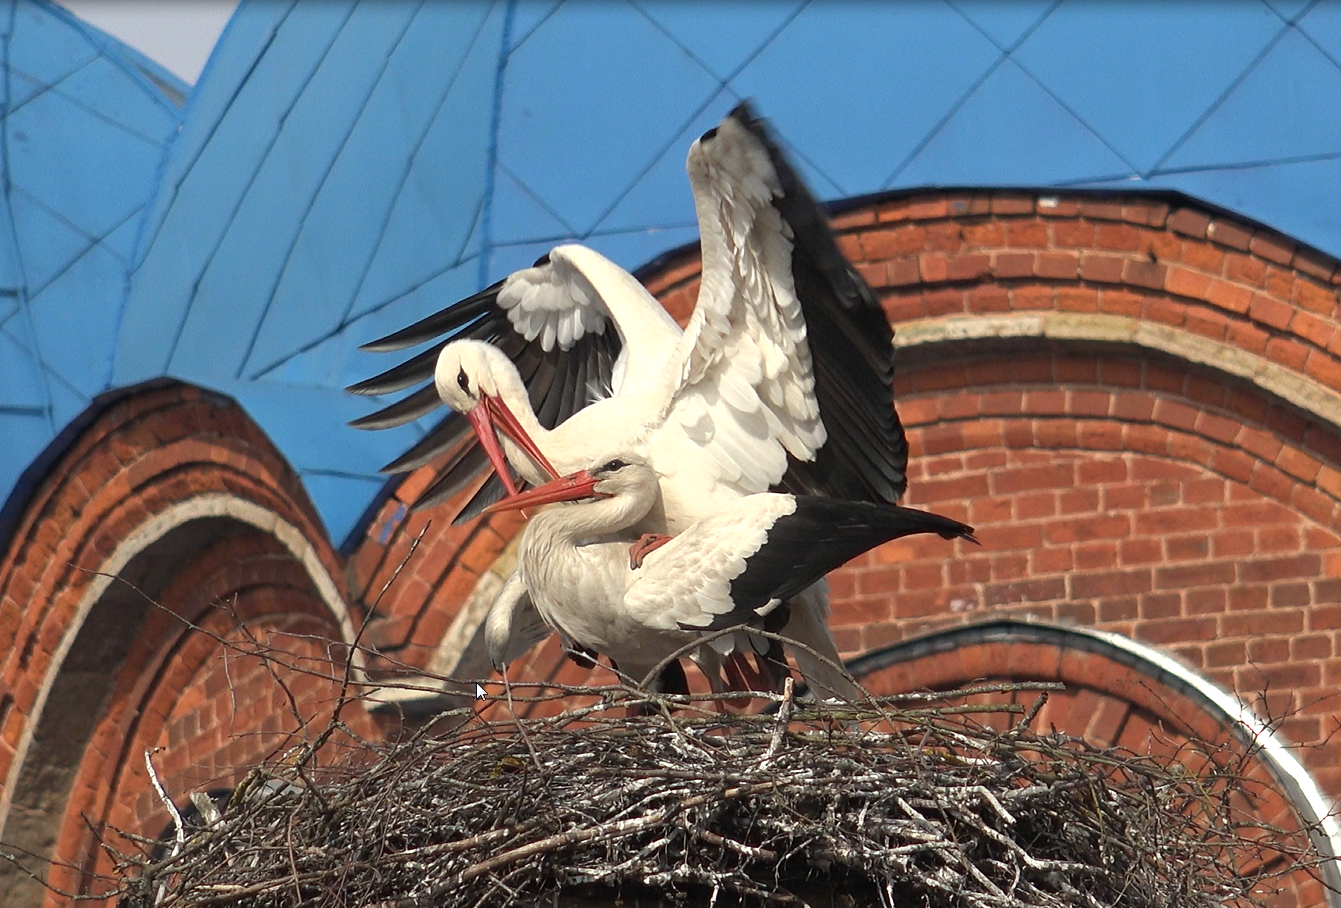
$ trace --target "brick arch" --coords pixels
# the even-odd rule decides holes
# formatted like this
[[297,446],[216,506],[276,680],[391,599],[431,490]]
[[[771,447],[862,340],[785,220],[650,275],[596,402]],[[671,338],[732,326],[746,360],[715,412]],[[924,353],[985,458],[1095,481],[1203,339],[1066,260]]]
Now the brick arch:
[[[5,773],[5,838],[41,855],[77,861],[90,853],[80,811],[103,812],[120,764],[144,757],[126,752],[126,740],[109,731],[108,719],[125,715],[126,674],[146,665],[125,662],[139,644],[163,645],[164,622],[147,621],[151,606],[170,590],[172,581],[217,541],[236,536],[265,536],[307,585],[305,605],[296,596],[289,616],[317,610],[334,629],[334,640],[351,636],[340,565],[295,475],[263,434],[231,400],[174,383],[127,393],[105,407],[54,463],[18,521],[0,565],[0,626],[11,641],[0,674],[6,693],[0,771]],[[37,886],[10,872],[3,880],[7,904],[37,904],[44,897]],[[56,868],[51,877],[78,889],[88,881]]]
[[[863,655],[848,666],[874,695],[890,695],[922,690],[951,691],[979,682],[1060,681],[1066,689],[1049,693],[1031,726],[1042,733],[1061,731],[1100,746],[1116,746],[1138,754],[1152,753],[1180,760],[1197,771],[1211,755],[1231,748],[1251,757],[1230,798],[1234,810],[1277,828],[1298,830],[1302,824],[1320,830],[1314,840],[1325,853],[1341,854],[1341,829],[1330,803],[1295,756],[1290,746],[1241,704],[1166,655],[1120,636],[1086,629],[1004,619],[998,619],[930,634]],[[1308,874],[1301,872],[1288,876],[1272,904],[1321,905],[1338,900]],[[966,703],[1035,705],[1037,692],[1021,691],[968,697]],[[980,713],[974,719],[1001,728],[1016,720],[1002,713]],[[1335,891],[1341,883],[1341,870],[1332,862],[1322,868],[1322,877]]]

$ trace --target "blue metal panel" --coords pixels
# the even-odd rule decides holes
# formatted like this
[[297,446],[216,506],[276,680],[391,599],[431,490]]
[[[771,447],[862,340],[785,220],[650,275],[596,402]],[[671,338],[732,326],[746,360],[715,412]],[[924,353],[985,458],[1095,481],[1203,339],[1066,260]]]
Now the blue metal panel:
[[[499,129],[499,158],[523,183],[581,232],[591,229],[717,93],[719,82],[629,3],[566,3],[509,57]],[[563,63],[556,59],[556,50],[561,50]]]
[[[198,125],[210,135],[177,184],[160,182],[159,192],[175,196],[147,250],[128,299],[122,329],[122,354],[117,364],[116,381],[127,384],[166,372],[179,333],[189,315],[196,286],[232,222],[236,211],[261,166],[282,123],[348,17],[349,3],[306,4],[282,22],[280,30],[301,35],[301,39],[282,43],[283,52],[263,54],[235,87],[216,83],[219,92],[232,95],[218,122]],[[184,147],[173,151],[174,161],[189,150]]]
[[513,7],[511,32],[507,50],[512,51],[526,41],[543,22],[559,8],[564,0],[503,0],[503,2],[511,2]]
[[582,232],[573,226],[560,220],[560,216],[548,207],[533,191],[523,186],[502,166],[495,172],[491,204],[492,241],[499,244],[513,244],[551,239],[557,242],[562,238],[578,237]]
[[685,159],[691,143],[709,129],[717,125],[723,117],[739,100],[734,94],[724,91],[705,107],[701,114],[682,131],[653,165],[627,192],[596,228],[600,232],[641,228],[693,225],[696,221],[693,199],[685,169]]
[[83,233],[17,187],[10,191],[9,205],[27,286],[33,292],[38,291],[64,270],[96,241]]
[[81,415],[87,409],[91,402],[90,398],[82,394],[48,367],[44,371],[50,402],[50,424],[60,429]]
[[762,3],[750,0],[651,0],[639,4],[640,9],[670,35],[681,47],[704,65],[718,80],[725,82],[739,71],[787,23],[807,4],[802,0],[788,0],[784,2]]
[[[1315,0],[1264,0],[1281,18],[1288,20],[1294,20],[1302,12],[1314,4]],[[1317,5],[1319,6],[1329,5],[1325,2]]]
[[1154,166],[1286,26],[1270,9],[1255,0],[1224,3],[1169,3],[1156,0],[1115,4],[1098,0],[1069,0],[1052,13],[1015,53],[1014,58],[1120,154],[1136,170],[1145,172]]
[[153,178],[161,149],[155,144],[51,92],[37,96],[7,118],[9,179],[56,213],[92,236],[100,236],[119,226],[128,214],[140,207]]
[[[1283,158],[1341,154],[1341,69],[1300,33],[1290,30],[1266,55],[1165,163],[1163,170],[1279,160]],[[1259,115],[1269,109],[1271,117]]]
[[[22,327],[24,319],[17,317],[10,320],[13,324],[0,325],[0,363],[4,364],[0,371],[0,412],[17,409],[45,413],[47,402],[46,395],[41,376],[41,367],[31,346],[20,342],[13,329]],[[9,456],[7,451],[0,461],[4,460]]]
[[1006,61],[981,85],[896,177],[894,185],[907,186],[969,184],[989,186],[1034,186],[1118,177],[1130,171],[1126,163],[1014,63]]
[[1341,63],[1341,0],[1327,0],[1314,5],[1298,22],[1299,30],[1322,48],[1334,62]]
[[123,64],[102,56],[91,61],[67,78],[53,90],[70,101],[103,117],[155,144],[161,145],[171,138],[177,123],[177,111],[162,94],[138,85],[136,80],[128,77]]
[[53,9],[27,0],[18,0],[14,6],[13,29],[9,44],[7,66],[46,86],[54,85],[98,56],[100,51],[80,30],[73,28]]
[[113,353],[116,322],[124,290],[124,264],[101,246],[94,246],[30,301],[29,308],[38,345],[48,370],[60,376],[87,399],[105,390]]
[[4,456],[0,458],[0,507],[7,501],[22,473],[52,440],[52,434],[45,414],[9,412],[0,409],[0,435],[4,440]]
[[303,482],[326,527],[329,538],[338,546],[354,531],[359,528],[355,526],[368,504],[387,482],[387,477],[376,475],[359,476],[307,471],[299,471]]
[[401,296],[460,263],[468,253],[466,245],[484,203],[485,181],[490,144],[491,112],[488,103],[494,83],[498,53],[502,39],[504,12],[501,6],[492,11],[433,120],[421,148],[409,164],[409,171],[350,314],[354,318]]
[[[356,6],[333,39],[321,62],[292,105],[201,278],[171,361],[173,370],[213,379],[238,375],[292,249],[295,238],[363,104],[383,71],[387,58],[407,26],[414,7],[365,4]],[[310,298],[302,302],[305,311],[339,312],[343,307],[340,300]]]
[[[168,211],[176,202],[178,187],[195,166],[202,151],[214,135],[224,116],[234,105],[238,89],[247,81],[257,60],[270,46],[279,28],[290,13],[295,0],[269,0],[265,3],[242,1],[226,27],[195,88],[191,93],[186,120],[173,142],[171,150],[165,161],[159,188],[145,216],[147,237],[151,242],[163,224]],[[140,249],[141,259],[146,250]]]
[[1001,52],[973,26],[943,3],[927,4],[810,4],[731,84],[738,94],[756,97],[759,108],[773,120],[781,134],[847,196],[879,189],[902,161],[914,153],[922,139],[1001,58]]
[[[345,323],[356,293],[378,245],[393,204],[407,177],[407,162],[419,152],[431,120],[454,81],[485,20],[485,9],[475,5],[430,3],[420,8],[398,44],[321,188],[309,214],[299,224],[299,235],[286,263],[245,368],[246,375],[261,374],[301,347],[330,335]],[[441,85],[425,84],[424,60],[438,61],[434,72]],[[469,180],[482,180],[482,172],[465,177]]]
[[1056,5],[1056,0],[1012,0],[1006,3],[999,0],[946,0],[949,4],[1003,50],[1013,49]]

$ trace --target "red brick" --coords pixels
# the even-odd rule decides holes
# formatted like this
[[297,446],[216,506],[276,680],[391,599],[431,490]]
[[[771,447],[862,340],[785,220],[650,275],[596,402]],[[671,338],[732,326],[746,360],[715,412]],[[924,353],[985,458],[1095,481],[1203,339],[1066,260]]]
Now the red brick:
[[1324,315],[1334,315],[1337,303],[1337,293],[1334,289],[1319,287],[1306,280],[1300,280],[1295,283],[1293,290],[1293,299],[1301,307],[1316,313]]
[[1249,316],[1257,321],[1279,330],[1285,330],[1289,325],[1295,310],[1289,305],[1264,294],[1254,294],[1249,307]]
[[991,273],[991,258],[987,254],[980,254],[962,255],[948,259],[947,279],[954,281],[975,280]]
[[1169,216],[1167,222],[1168,229],[1189,236],[1205,239],[1211,220],[1209,216],[1198,210],[1183,208],[1174,211]]
[[1248,311],[1254,296],[1253,290],[1240,284],[1222,280],[1212,280],[1205,296],[1206,301],[1229,311],[1243,313]]
[[1263,231],[1255,234],[1249,242],[1249,247],[1252,253],[1282,265],[1290,264],[1297,246],[1292,240],[1275,233]]
[[1243,251],[1248,251],[1252,235],[1252,231],[1231,222],[1223,220],[1215,220],[1210,225],[1207,231],[1208,238],[1220,244]]
[[1080,276],[1083,280],[1114,284],[1120,283],[1127,259],[1116,256],[1086,253],[1080,256]]
[[1244,561],[1239,563],[1238,573],[1241,582],[1248,583],[1283,580],[1293,578],[1310,578],[1317,577],[1321,569],[1321,557],[1313,552],[1298,555],[1280,558]]
[[1212,617],[1193,617],[1138,621],[1135,628],[1135,634],[1138,639],[1165,645],[1178,642],[1215,640],[1217,636],[1217,620]]
[[1034,212],[1034,197],[1029,195],[997,194],[991,197],[991,212],[996,215],[1009,215],[1030,214]]
[[1232,584],[1235,580],[1236,569],[1233,562],[1196,564],[1184,566],[1160,568],[1155,571],[1155,584],[1157,588],[1168,589],[1225,584]]
[[1139,569],[1135,570],[1073,575],[1069,578],[1072,597],[1089,598],[1128,595],[1149,592],[1151,588],[1151,571]]
[[1290,263],[1292,267],[1324,282],[1329,281],[1336,270],[1336,260],[1324,254],[1305,247],[1301,246],[1296,248],[1295,254]]
[[1120,202],[1094,198],[1082,198],[1079,207],[1081,216],[1101,220],[1119,221],[1123,216],[1123,207]]
[[1160,290],[1164,288],[1166,279],[1167,266],[1163,264],[1144,260],[1127,260],[1124,264],[1122,274],[1123,283],[1150,289]]

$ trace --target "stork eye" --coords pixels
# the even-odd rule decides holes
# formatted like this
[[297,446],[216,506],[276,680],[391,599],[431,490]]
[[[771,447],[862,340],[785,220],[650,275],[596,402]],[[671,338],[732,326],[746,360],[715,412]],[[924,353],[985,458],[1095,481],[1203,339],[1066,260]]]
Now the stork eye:
[[599,472],[606,473],[611,473],[619,471],[629,464],[619,459],[612,459],[599,468]]
[[457,383],[461,390],[468,395],[470,395],[469,379],[464,371],[464,368],[460,368],[458,372]]

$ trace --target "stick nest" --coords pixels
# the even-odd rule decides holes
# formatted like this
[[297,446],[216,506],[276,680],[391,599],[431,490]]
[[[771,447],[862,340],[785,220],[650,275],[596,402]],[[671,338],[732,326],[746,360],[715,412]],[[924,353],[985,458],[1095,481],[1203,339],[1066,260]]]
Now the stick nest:
[[[170,834],[165,857],[121,856],[121,905],[388,908],[440,906],[745,904],[1024,908],[1039,906],[1202,906],[1253,903],[1317,861],[1305,831],[1267,828],[1235,807],[1246,763],[1226,748],[1184,748],[1169,758],[1141,756],[1029,730],[1027,716],[996,717],[1000,731],[972,721],[991,709],[902,696],[842,710],[791,701],[789,688],[775,714],[716,715],[702,702],[647,700],[653,714],[629,718],[623,712],[637,697],[608,688],[586,690],[600,702],[555,718],[486,723],[473,719],[446,736],[420,735],[395,744],[361,746],[361,758],[325,766],[311,748],[256,770],[242,783],[221,815],[208,817],[180,843]],[[1016,690],[1026,685],[992,685],[975,692]]]

